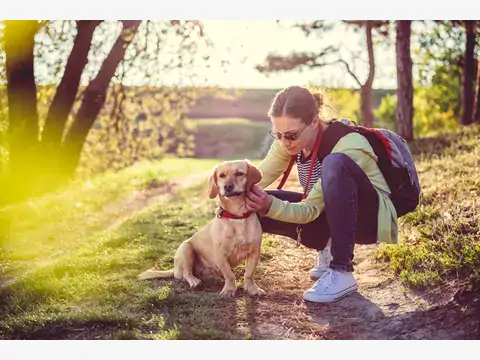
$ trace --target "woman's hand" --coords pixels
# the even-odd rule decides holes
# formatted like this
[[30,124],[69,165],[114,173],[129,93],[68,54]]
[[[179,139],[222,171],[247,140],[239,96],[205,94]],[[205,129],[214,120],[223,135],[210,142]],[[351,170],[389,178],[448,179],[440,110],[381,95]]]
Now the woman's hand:
[[254,211],[258,212],[264,216],[269,210],[272,202],[272,196],[267,193],[257,185],[255,185],[247,192],[246,201],[246,207],[248,211]]

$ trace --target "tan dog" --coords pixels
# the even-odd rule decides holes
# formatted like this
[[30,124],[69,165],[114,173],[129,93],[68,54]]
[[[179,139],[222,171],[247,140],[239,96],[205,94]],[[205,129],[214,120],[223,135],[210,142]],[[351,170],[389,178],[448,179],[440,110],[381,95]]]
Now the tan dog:
[[261,226],[256,213],[248,213],[245,204],[245,192],[262,179],[260,171],[247,160],[237,160],[222,163],[215,166],[213,174],[209,177],[209,197],[212,199],[218,196],[219,206],[216,217],[203,228],[181,244],[177,250],[174,259],[174,268],[166,271],[160,271],[156,268],[148,270],[139,275],[138,279],[148,279],[173,277],[180,280],[186,280],[192,288],[200,284],[201,280],[217,275],[223,276],[225,283],[220,295],[233,297],[237,289],[235,276],[231,269],[237,266],[244,260],[246,260],[244,280],[245,284],[245,290],[252,295],[262,295],[266,293],[256,285],[253,277],[260,255],[262,236]]

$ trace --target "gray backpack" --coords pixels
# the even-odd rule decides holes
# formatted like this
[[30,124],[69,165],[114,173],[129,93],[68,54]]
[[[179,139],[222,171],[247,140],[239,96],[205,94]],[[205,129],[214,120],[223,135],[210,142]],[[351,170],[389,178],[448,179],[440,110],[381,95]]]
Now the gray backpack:
[[370,144],[378,158],[378,166],[391,190],[390,198],[397,212],[397,218],[415,210],[419,203],[421,190],[419,183],[418,174],[407,142],[399,135],[387,129],[373,129],[360,126],[353,122],[347,119],[341,119],[332,122],[325,132],[319,151],[318,156],[320,163],[331,151],[340,138],[349,133],[356,132],[364,136]]

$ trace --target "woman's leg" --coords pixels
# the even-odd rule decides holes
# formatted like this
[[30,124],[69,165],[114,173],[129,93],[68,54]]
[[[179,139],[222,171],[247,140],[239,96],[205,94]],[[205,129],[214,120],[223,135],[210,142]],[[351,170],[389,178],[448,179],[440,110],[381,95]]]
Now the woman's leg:
[[378,194],[365,173],[352,159],[345,154],[339,153],[329,154],[324,160],[322,167],[322,186],[325,202],[325,211],[332,239],[331,249],[333,258],[330,264],[331,269],[353,271],[352,261],[355,243],[368,244],[374,244],[377,240],[378,210]]
[[324,160],[322,166],[322,186],[325,202],[325,212],[330,230],[332,259],[329,265],[330,269],[323,274],[310,289],[304,292],[303,298],[308,301],[317,302],[332,302],[356,291],[357,287],[355,279],[352,274],[353,268],[352,264],[355,242],[366,244],[376,242],[377,238],[378,196],[376,191],[366,175],[358,165],[345,154],[335,153],[327,156]]
[[[323,250],[327,244],[330,237],[326,214],[322,213],[318,218],[311,222],[306,224],[302,224],[301,241],[302,245],[317,250]],[[260,217],[260,220],[263,232],[289,237],[292,239],[297,240],[297,224],[276,220],[266,217]],[[291,202],[300,202],[301,200],[302,194],[298,192],[279,190],[266,190],[267,193],[279,199]]]

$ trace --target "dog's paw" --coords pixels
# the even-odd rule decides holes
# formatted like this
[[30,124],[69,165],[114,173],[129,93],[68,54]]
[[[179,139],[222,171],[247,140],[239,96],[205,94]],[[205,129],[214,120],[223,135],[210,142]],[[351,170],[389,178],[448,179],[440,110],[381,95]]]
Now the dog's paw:
[[232,298],[234,297],[236,292],[236,288],[226,288],[224,287],[220,293],[218,294],[223,297]]
[[252,296],[262,296],[266,295],[266,292],[262,289],[255,285],[247,287],[245,289],[248,294]]
[[190,286],[190,288],[195,288],[201,284],[201,280],[197,278],[193,277],[193,278],[188,280],[188,282]]

